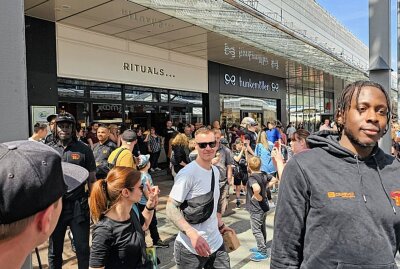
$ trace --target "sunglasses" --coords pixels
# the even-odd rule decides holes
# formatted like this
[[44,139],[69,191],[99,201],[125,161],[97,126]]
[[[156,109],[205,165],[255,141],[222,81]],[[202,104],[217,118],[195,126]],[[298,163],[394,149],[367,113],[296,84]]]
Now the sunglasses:
[[200,143],[196,142],[199,147],[199,148],[203,149],[207,148],[208,145],[211,148],[215,148],[216,144],[216,141],[211,141],[213,142],[204,142]]
[[[143,192],[144,186],[142,183],[138,188]],[[128,190],[129,188],[132,192],[135,188],[136,187],[128,187]]]

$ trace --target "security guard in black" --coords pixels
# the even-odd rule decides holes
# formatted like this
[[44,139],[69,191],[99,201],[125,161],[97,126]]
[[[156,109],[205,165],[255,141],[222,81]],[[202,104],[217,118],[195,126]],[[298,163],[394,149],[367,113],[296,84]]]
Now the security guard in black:
[[[73,235],[78,261],[78,269],[87,269],[89,266],[89,237],[90,221],[88,201],[88,195],[85,188],[85,184],[70,192],[63,196],[63,208],[59,220],[55,229],[49,239],[48,258],[50,269],[61,269],[63,261],[62,258],[64,239],[67,228],[69,226]],[[96,169],[94,156],[90,148],[76,139],[75,120],[71,114],[67,113],[60,113],[56,119],[56,139],[47,145],[52,147],[60,153],[63,161],[78,165],[88,170],[90,175],[88,179],[89,188],[94,179],[95,169]]]

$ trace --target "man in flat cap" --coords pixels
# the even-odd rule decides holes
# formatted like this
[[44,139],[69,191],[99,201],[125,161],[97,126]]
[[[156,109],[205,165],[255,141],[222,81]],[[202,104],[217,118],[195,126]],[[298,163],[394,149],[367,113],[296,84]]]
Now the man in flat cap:
[[62,163],[60,155],[54,150],[44,144],[26,140],[24,141],[17,141],[0,144],[0,268],[19,269],[27,256],[31,253],[32,249],[46,241],[55,228],[62,209],[62,196],[77,186],[87,178],[88,172],[84,169],[73,164]]

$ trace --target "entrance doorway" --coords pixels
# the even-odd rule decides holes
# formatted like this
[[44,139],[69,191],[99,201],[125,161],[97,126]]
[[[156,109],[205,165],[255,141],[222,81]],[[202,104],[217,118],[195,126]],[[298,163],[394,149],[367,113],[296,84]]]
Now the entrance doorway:
[[241,110],[241,120],[246,117],[248,117],[252,118],[261,125],[264,124],[263,119],[263,112],[261,111],[251,111]]

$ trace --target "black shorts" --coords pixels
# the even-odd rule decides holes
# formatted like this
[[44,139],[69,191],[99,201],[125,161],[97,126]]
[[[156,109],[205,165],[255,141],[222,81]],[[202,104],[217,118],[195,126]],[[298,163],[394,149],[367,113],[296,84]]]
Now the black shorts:
[[237,186],[243,185],[246,186],[248,179],[246,176],[242,178],[234,178],[234,185]]

